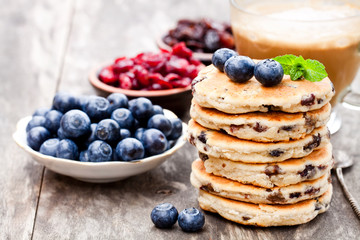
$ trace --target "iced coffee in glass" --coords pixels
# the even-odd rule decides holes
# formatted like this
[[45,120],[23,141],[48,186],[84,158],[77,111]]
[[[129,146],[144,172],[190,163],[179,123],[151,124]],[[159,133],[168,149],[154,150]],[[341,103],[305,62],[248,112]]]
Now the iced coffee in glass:
[[317,60],[324,64],[327,72],[335,87],[336,94],[332,101],[333,107],[341,93],[353,80],[360,66],[360,1],[349,1],[291,0],[230,0],[231,4],[231,22],[237,50],[240,54],[249,56],[255,59],[271,58],[280,55],[287,54],[302,55],[305,59],[309,58]]

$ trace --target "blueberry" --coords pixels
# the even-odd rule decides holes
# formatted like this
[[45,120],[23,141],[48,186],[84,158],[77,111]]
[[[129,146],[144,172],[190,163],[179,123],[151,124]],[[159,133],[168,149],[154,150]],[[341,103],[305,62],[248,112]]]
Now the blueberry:
[[120,129],[120,132],[121,140],[126,138],[131,137],[131,133],[130,130],[123,128],[125,129]]
[[233,81],[236,82],[243,83],[247,81],[251,78],[253,77],[255,64],[253,60],[246,56],[236,56],[229,58],[226,62],[224,67],[224,71],[229,78]]
[[57,110],[50,110],[45,116],[45,121],[44,126],[52,133],[56,133],[58,129],[60,126],[60,122],[63,115],[64,114]]
[[159,114],[157,114],[153,116],[148,120],[147,128],[155,128],[161,131],[165,136],[169,136],[172,131],[172,126],[171,122],[168,118],[163,115]]
[[78,110],[71,110],[66,113],[65,113],[61,119],[60,124],[61,127],[63,131],[64,136],[67,138],[77,138],[86,135],[90,132],[90,125],[91,123],[89,118],[85,112]]
[[280,63],[274,60],[270,59],[266,59],[257,63],[254,70],[254,74],[256,79],[263,85],[267,87],[274,86],[280,83],[282,80],[284,73],[283,69]]
[[38,151],[41,145],[45,140],[49,139],[51,135],[49,131],[45,128],[41,126],[37,126],[30,129],[27,133],[27,143],[33,150]]
[[186,232],[194,232],[198,231],[202,229],[205,223],[205,218],[202,212],[197,209],[193,207],[185,209],[179,214],[178,219],[178,223],[182,230]]
[[90,118],[92,122],[98,122],[103,119],[107,118],[109,116],[108,109],[110,107],[110,103],[109,102],[106,98],[95,96],[91,96],[86,103],[83,110]]
[[152,221],[157,228],[170,228],[176,223],[178,216],[178,212],[177,210],[172,204],[168,203],[163,203],[158,205],[152,210],[150,217],[151,216]]
[[42,116],[33,116],[29,122],[28,123],[26,127],[26,132],[27,132],[33,128],[35,127],[42,126],[44,127],[46,118]]
[[230,58],[238,55],[236,51],[226,48],[222,48],[215,51],[212,57],[212,62],[215,67],[222,72],[224,71],[224,66],[226,61]]
[[167,139],[170,140],[175,140],[179,138],[182,134],[182,121],[178,118],[171,118],[173,119],[169,119],[172,125],[172,130],[169,136],[167,136]]
[[141,122],[147,122],[147,121],[151,115],[153,110],[153,106],[151,101],[149,99],[142,97],[135,99],[134,103],[133,104],[129,104],[129,109],[134,117]]
[[152,116],[158,114],[164,114],[163,109],[160,105],[153,105],[153,109]]
[[135,138],[141,141],[142,139],[143,134],[146,129],[147,128],[139,128],[135,131],[134,136]]
[[97,136],[96,135],[96,131],[97,123],[92,123],[90,126],[90,133],[86,139],[84,140],[83,144],[87,149],[88,147],[93,141],[98,140]]
[[115,120],[119,125],[122,128],[130,129],[134,126],[135,120],[132,114],[129,109],[123,108],[119,108],[115,110],[114,110],[111,115],[111,119]]
[[42,116],[44,117],[51,109],[47,107],[42,107],[37,109],[36,109],[32,116]]
[[111,161],[112,159],[112,149],[110,145],[103,141],[99,140],[96,140],[90,144],[87,151],[88,151],[88,156],[89,162],[100,162]]
[[97,125],[95,132],[96,137],[101,140],[105,141],[109,143],[113,143],[119,140],[121,136],[120,135],[120,127],[118,123],[115,120],[111,119],[102,119]]
[[39,152],[43,154],[51,156],[56,157],[56,153],[60,140],[61,139],[56,138],[52,138],[43,142],[40,148]]
[[82,162],[89,162],[88,153],[88,151],[86,150],[82,151],[81,150],[79,157],[79,161]]
[[111,114],[115,109],[120,108],[127,108],[128,106],[128,99],[125,94],[119,93],[111,93],[107,98],[108,102],[109,100],[110,105],[108,109],[109,115],[111,115]]
[[116,148],[116,157],[118,160],[127,161],[131,161],[139,159],[142,159],[144,156],[144,148],[141,142],[138,140],[134,138],[125,138],[119,142]]
[[143,144],[147,154],[150,156],[159,154],[163,152],[167,149],[168,142],[165,136],[162,132],[157,129],[152,128],[150,129],[145,130],[142,136],[141,141]]
[[60,139],[65,139],[66,137],[64,134],[64,132],[62,128],[60,127],[57,132],[57,137]]
[[77,159],[79,154],[77,145],[71,140],[69,139],[62,139],[58,144],[58,146],[56,152],[56,157],[61,158],[73,160]]
[[54,96],[53,103],[53,108],[63,113],[65,113],[70,110],[72,109],[76,109],[80,107],[76,98],[71,94],[64,92],[59,92]]

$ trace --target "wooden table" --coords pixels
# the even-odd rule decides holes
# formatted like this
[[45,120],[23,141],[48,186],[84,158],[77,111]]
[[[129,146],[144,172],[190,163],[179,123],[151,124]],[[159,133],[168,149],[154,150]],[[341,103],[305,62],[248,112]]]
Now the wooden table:
[[[334,192],[331,209],[307,224],[291,227],[261,228],[244,226],[227,221],[217,215],[206,213],[206,224],[202,232],[193,234],[183,233],[177,225],[171,230],[160,230],[154,227],[149,216],[153,207],[162,202],[171,202],[180,210],[193,206],[197,207],[197,192],[189,183],[190,166],[197,154],[195,148],[187,144],[163,164],[150,172],[121,181],[107,184],[94,184],[82,182],[50,171],[37,163],[17,146],[11,138],[16,122],[24,116],[29,115],[39,106],[49,106],[56,91],[65,90],[77,94],[92,94],[96,93],[87,80],[87,75],[90,69],[98,64],[123,55],[134,55],[142,51],[156,51],[155,38],[175,24],[176,20],[182,18],[196,18],[204,16],[223,21],[229,21],[229,2],[221,0],[202,1],[186,0],[181,1],[173,0],[132,1],[118,0],[89,1],[79,0],[47,1],[43,0],[33,1],[18,0],[14,1],[1,0],[0,17],[0,75],[1,79],[0,92],[0,151],[2,155],[0,162],[0,239],[301,239],[360,239],[360,223],[343,195],[337,179],[333,176]],[[360,179],[360,136],[359,138],[360,113],[340,109],[344,121],[342,129],[331,138],[335,148],[346,150],[356,161],[355,166],[345,172],[345,178],[355,197],[360,201],[359,183]],[[188,114],[183,120],[188,121]]]

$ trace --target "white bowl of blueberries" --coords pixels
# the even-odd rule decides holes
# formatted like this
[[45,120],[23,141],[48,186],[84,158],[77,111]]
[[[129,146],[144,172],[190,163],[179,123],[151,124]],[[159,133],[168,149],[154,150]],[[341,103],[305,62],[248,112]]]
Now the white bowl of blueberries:
[[172,112],[152,103],[149,99],[142,97],[130,100],[122,93],[112,93],[106,98],[98,96],[76,96],[63,92],[59,92],[54,97],[51,108],[38,108],[33,115],[19,120],[16,131],[13,135],[15,142],[38,162],[53,171],[65,175],[87,182],[109,182],[121,180],[131,176],[143,173],[161,164],[171,155],[182,147],[185,142],[184,135],[187,126]]

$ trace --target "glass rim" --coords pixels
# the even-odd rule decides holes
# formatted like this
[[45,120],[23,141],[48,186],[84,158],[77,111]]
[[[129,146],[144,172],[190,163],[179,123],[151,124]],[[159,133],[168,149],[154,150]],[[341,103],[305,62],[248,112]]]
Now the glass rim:
[[[303,20],[287,19],[286,21],[292,22],[305,23],[324,22],[328,22],[341,21],[348,20],[356,18],[360,18],[360,12],[359,13],[351,16],[341,17],[331,19],[327,19],[309,20]],[[260,16],[260,17],[275,21],[284,21],[284,19],[272,17],[273,16],[264,15],[257,13],[249,11],[245,8],[238,5],[237,0],[230,0],[231,6],[235,7],[238,10],[244,13],[254,16]],[[359,9],[360,10],[360,6]]]

